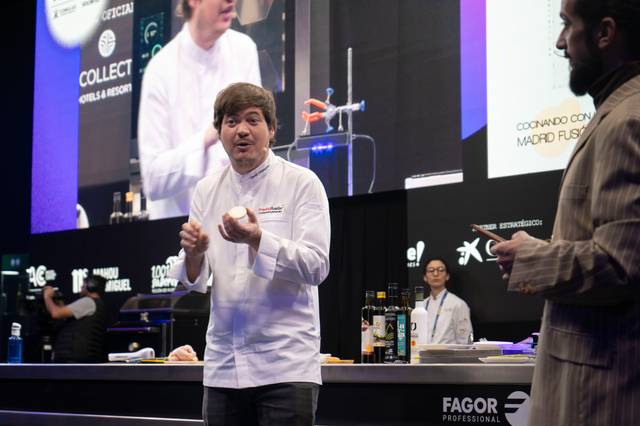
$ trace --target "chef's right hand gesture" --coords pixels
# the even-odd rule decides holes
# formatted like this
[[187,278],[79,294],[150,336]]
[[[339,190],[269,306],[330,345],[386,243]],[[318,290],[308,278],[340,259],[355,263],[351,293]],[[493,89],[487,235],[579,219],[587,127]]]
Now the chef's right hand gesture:
[[182,229],[179,234],[181,239],[180,244],[188,257],[197,258],[203,256],[209,245],[209,237],[202,227],[195,219],[191,219],[190,221],[182,225]]

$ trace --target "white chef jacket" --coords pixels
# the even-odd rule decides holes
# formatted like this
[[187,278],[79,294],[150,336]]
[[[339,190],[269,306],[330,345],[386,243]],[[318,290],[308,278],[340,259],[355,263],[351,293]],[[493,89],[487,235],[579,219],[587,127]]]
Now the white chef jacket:
[[179,34],[151,59],[145,71],[141,91],[138,131],[139,154],[143,186],[147,197],[147,209],[151,219],[188,215],[194,185],[204,176],[228,164],[228,158],[221,144],[217,143],[205,151],[204,142],[205,131],[213,124],[213,105],[218,92],[231,83],[243,81],[261,85],[257,50],[255,44],[248,36],[230,29],[226,31],[209,50],[203,50],[193,41],[186,23]]
[[[447,290],[442,290],[435,299],[431,294],[425,301],[427,313],[427,343],[464,344],[469,343],[469,337],[472,333],[472,325],[470,319],[470,311],[468,305],[461,299]],[[445,292],[447,295],[443,302],[440,316],[435,327],[435,333],[432,339],[433,329],[439,307]],[[428,307],[426,304],[428,300]]]
[[[204,385],[212,387],[243,388],[286,382],[306,382],[321,383],[319,351],[320,333],[317,286],[325,279],[329,271],[330,222],[327,197],[322,184],[313,172],[277,157],[270,151],[264,163],[250,173],[240,175],[229,166],[201,180],[196,187],[189,217],[200,222],[211,239],[199,277],[191,284],[187,278],[183,250],[169,273],[192,290],[206,292],[208,278],[212,275],[211,311],[206,340]],[[217,228],[225,212],[238,205],[250,208],[256,213],[262,234],[257,253],[246,244],[229,242],[222,238]]]

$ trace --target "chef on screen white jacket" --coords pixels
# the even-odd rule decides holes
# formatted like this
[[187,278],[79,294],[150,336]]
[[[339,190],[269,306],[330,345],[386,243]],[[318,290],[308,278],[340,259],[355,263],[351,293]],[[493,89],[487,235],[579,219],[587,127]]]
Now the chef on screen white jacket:
[[180,33],[151,59],[145,71],[141,92],[138,129],[138,145],[143,186],[147,199],[147,209],[151,219],[188,215],[194,185],[212,171],[218,170],[229,163],[221,143],[216,143],[205,150],[204,141],[205,133],[213,124],[213,104],[219,91],[234,82],[249,82],[257,85],[261,84],[258,56],[255,43],[246,35],[230,29],[226,30],[209,50],[202,49],[193,41],[186,22]]

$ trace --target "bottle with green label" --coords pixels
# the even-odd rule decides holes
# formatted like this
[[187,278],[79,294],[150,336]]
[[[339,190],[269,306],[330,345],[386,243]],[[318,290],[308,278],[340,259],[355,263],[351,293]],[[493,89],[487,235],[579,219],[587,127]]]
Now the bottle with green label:
[[398,359],[398,338],[397,340],[398,314],[403,313],[398,305],[398,293],[399,285],[396,283],[389,283],[387,294],[387,307],[385,311],[385,352],[384,363],[395,363]]
[[404,363],[409,363],[411,355],[410,332],[410,325],[412,308],[410,306],[410,289],[404,288],[401,293],[400,311],[397,315],[397,337],[398,357],[398,361]]

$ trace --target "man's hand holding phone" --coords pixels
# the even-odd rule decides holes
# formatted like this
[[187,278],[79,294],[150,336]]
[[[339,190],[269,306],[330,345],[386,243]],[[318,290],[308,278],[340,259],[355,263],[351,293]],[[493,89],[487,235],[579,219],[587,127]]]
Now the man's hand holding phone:
[[487,230],[486,230],[478,225],[474,224],[470,225],[473,231],[487,238],[496,242],[502,242],[506,241],[506,239],[494,233]]

